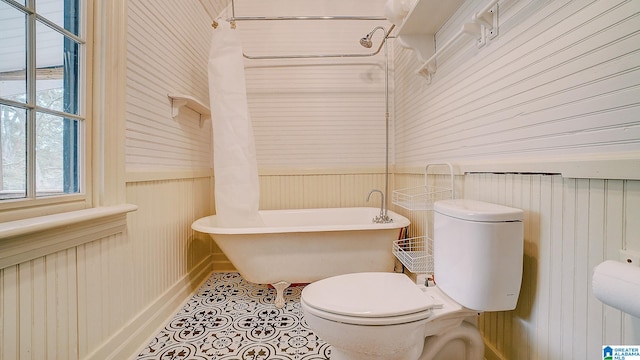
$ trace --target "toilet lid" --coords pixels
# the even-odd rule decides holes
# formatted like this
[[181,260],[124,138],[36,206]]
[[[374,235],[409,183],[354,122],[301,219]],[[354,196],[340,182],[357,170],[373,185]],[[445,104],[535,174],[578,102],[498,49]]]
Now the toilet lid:
[[306,286],[302,293],[302,297],[308,306],[330,313],[355,317],[377,318],[398,316],[420,312],[439,306],[405,275],[397,273],[381,273],[358,273],[341,275],[321,280]]

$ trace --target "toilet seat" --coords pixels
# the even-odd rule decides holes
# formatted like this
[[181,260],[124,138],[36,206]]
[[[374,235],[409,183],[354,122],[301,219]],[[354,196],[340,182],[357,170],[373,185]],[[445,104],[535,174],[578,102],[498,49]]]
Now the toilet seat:
[[369,272],[371,273],[356,273],[337,276],[321,280],[308,285],[302,292],[301,301],[306,311],[314,315],[328,320],[357,325],[391,325],[424,320],[430,317],[434,308],[442,307],[442,303],[423,291],[405,275],[397,273]]

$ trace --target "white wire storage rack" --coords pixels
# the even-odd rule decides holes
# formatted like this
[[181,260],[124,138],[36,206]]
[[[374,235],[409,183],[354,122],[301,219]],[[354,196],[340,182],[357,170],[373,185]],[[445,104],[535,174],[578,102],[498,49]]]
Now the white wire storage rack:
[[[434,163],[425,165],[424,185],[413,187],[394,190],[392,194],[392,202],[396,205],[411,211],[432,211],[435,202],[439,200],[451,199],[455,198],[453,165],[446,163]],[[394,255],[410,272],[418,274],[425,273],[433,273],[433,241],[427,235],[429,230],[426,227],[424,236],[415,237],[394,241],[392,251]],[[435,166],[449,166],[450,187],[439,187],[428,185],[429,168]]]
[[403,239],[394,241],[393,246],[393,253],[400,262],[412,273],[433,273],[433,257],[432,240],[426,236]]

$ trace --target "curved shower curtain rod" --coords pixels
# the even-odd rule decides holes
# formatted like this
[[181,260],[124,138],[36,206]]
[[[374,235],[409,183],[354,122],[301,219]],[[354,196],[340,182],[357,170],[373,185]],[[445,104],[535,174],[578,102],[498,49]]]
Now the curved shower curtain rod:
[[[375,56],[379,53],[388,39],[391,32],[394,28],[396,26],[392,24],[388,31],[380,26],[377,27],[364,38],[369,37],[378,29],[382,29],[384,33],[383,39],[376,50],[370,53],[366,53],[362,54],[358,53],[336,54],[317,54],[295,55],[273,55],[257,56],[249,55],[243,52],[243,57],[248,59],[255,60],[280,59],[307,59],[330,58],[359,58]],[[362,41],[359,43],[363,44]]]
[[[275,55],[257,56],[249,55],[243,52],[243,57],[252,60],[285,59],[307,59],[330,58],[359,58],[375,56],[380,52],[389,35],[396,25],[392,24],[388,31],[383,28],[385,27],[378,26],[363,38],[370,39],[374,32],[379,28],[384,31],[384,37],[377,49],[371,53],[323,54],[287,55]],[[226,19],[235,30],[235,23],[239,21],[279,21],[302,20],[336,20],[365,21],[386,21],[387,17],[369,16],[288,16],[258,17],[254,16],[248,17],[239,17],[235,16],[235,5],[234,0],[231,1],[232,10],[232,17]],[[214,28],[218,24],[214,22]]]

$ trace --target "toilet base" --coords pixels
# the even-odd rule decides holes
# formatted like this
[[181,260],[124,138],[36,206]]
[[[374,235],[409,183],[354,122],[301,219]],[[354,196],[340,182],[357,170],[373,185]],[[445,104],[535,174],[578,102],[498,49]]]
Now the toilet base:
[[[484,344],[478,328],[463,320],[459,326],[452,327],[440,334],[427,337],[423,341],[423,346],[416,346],[411,349],[409,353],[399,354],[395,352],[396,358],[388,354],[380,355],[371,354],[371,349],[342,349],[332,346],[330,360],[484,360]],[[420,339],[414,339],[419,343]]]
[[425,338],[423,351],[418,360],[484,360],[484,342],[478,329],[470,323],[463,321],[460,325],[452,328],[440,334]]
[[[424,331],[420,331],[424,326],[425,321],[416,322],[394,326],[394,328],[397,332],[387,334],[381,338],[376,326],[364,327],[347,332],[351,335],[355,335],[357,330],[357,335],[351,337],[351,341],[343,342],[343,337],[320,330],[317,334],[331,345],[331,351],[330,360],[417,360],[422,352],[422,348],[424,344]],[[306,321],[313,323],[314,319],[308,319]],[[335,343],[341,345],[336,347]]]
[[393,358],[388,355],[376,356],[376,355],[360,353],[348,352],[344,352],[331,346],[331,354],[329,358],[331,360],[397,360],[401,360],[418,359],[419,354],[417,354],[417,350],[410,354],[395,354],[399,356]]

